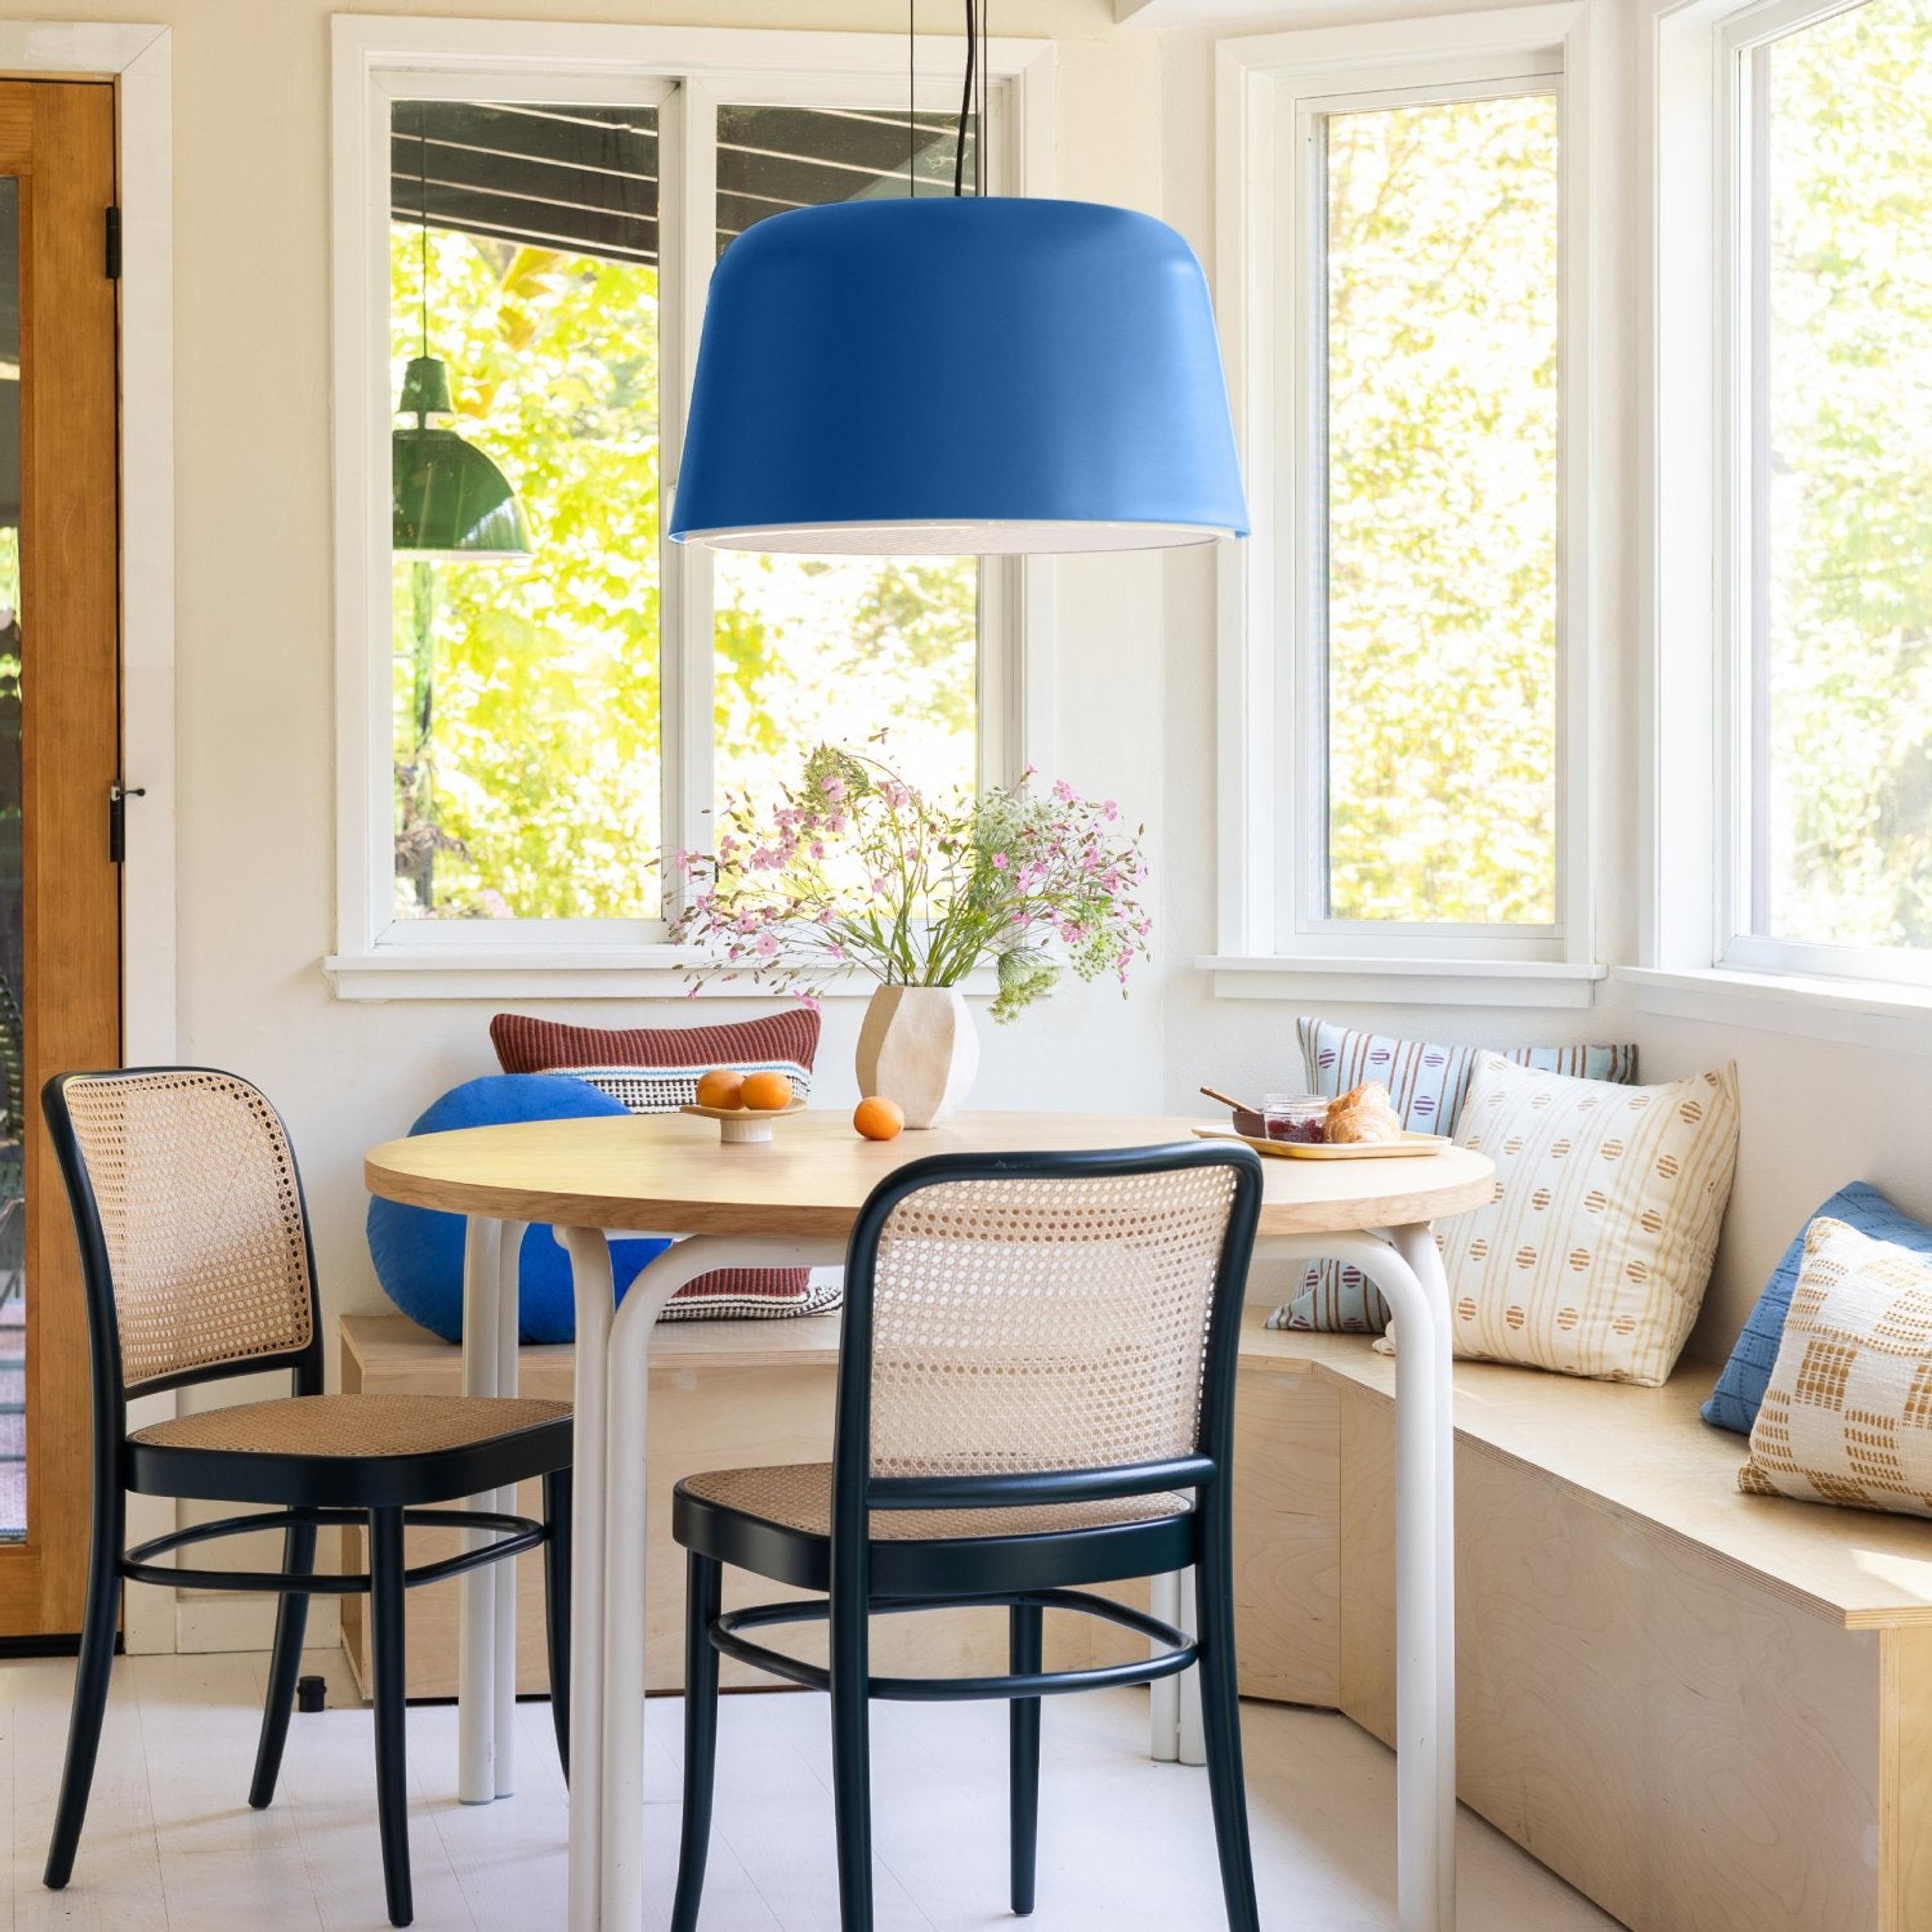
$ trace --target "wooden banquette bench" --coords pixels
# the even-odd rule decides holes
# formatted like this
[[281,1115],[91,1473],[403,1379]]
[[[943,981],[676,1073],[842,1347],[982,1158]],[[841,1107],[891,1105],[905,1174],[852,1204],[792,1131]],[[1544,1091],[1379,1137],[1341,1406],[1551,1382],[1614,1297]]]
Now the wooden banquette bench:
[[[1655,1390],[1468,1363],[1456,1369],[1459,1787],[1463,1802],[1638,1932],[1922,1932],[1932,1927],[1932,1524],[1738,1494],[1743,1439],[1708,1430],[1696,1415],[1714,1372],[1692,1364]],[[1238,1429],[1236,1517],[1243,1690],[1248,1696],[1339,1709],[1387,1742],[1394,1718],[1393,1363],[1360,1338],[1272,1333],[1254,1307],[1244,1334]],[[669,1538],[670,1486],[685,1472],[730,1462],[818,1460],[829,1454],[837,1317],[666,1326],[651,1368],[650,1682],[655,1690],[680,1688],[682,1566]],[[350,1317],[341,1326],[344,1389],[454,1390],[458,1354],[400,1318]],[[898,1669],[951,1668],[1001,1653],[1004,1621],[887,1619]],[[412,1696],[454,1694],[455,1586],[412,1597],[409,1682]],[[521,1559],[519,1688],[544,1690],[536,1561]],[[568,1395],[569,1350],[524,1351],[524,1393]],[[355,1598],[344,1600],[345,1640],[359,1670],[367,1640]]]

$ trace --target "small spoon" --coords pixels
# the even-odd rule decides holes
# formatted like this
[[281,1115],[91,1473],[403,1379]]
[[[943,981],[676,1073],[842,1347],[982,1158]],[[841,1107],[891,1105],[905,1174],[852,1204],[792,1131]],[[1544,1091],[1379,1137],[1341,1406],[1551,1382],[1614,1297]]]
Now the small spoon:
[[1215,1100],[1238,1112],[1259,1115],[1264,1112],[1262,1108],[1249,1106],[1210,1087],[1204,1085],[1198,1090],[1204,1096]]

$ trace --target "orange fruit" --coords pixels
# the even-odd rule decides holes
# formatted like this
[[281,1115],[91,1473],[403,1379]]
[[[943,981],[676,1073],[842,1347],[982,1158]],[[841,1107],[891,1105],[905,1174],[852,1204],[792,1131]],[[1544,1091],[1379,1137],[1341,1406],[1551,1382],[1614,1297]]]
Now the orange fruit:
[[902,1108],[889,1100],[877,1096],[861,1100],[853,1116],[853,1126],[861,1136],[875,1141],[886,1141],[896,1137],[904,1130],[904,1119]]
[[745,1076],[742,1086],[742,1105],[748,1109],[756,1111],[782,1111],[790,1106],[793,1097],[792,1084],[788,1077],[779,1072],[760,1070]]
[[743,1076],[734,1070],[717,1067],[703,1074],[698,1083],[694,1095],[697,1105],[723,1108],[736,1108],[746,1104],[742,1097]]

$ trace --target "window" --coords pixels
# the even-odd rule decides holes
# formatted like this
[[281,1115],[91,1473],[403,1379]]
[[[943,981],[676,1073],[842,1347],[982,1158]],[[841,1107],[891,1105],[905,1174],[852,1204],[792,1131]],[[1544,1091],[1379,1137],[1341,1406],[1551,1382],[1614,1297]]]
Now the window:
[[1592,289],[1574,156],[1587,152],[1585,102],[1569,79],[1569,40],[1588,31],[1581,9],[1535,7],[1407,22],[1396,49],[1385,28],[1318,28],[1223,43],[1223,202],[1231,214],[1216,282],[1257,529],[1222,610],[1222,878],[1219,991],[1307,994],[1296,974],[1352,975],[1353,996],[1587,1004],[1592,980],[1586,740],[1582,705],[1591,620],[1583,559],[1591,497],[1586,345]]
[[429,434],[453,433],[494,463],[520,499],[531,538],[527,555],[473,557],[460,550],[393,548],[394,692],[394,910],[398,919],[656,918],[659,875],[641,860],[662,847],[657,114],[654,108],[398,100],[393,110],[391,394],[401,396],[412,359],[434,355],[446,369],[454,412],[434,420]]
[[[370,998],[484,989],[447,976],[488,970],[491,993],[682,990],[661,855],[707,844],[722,802],[788,783],[813,743],[876,739],[913,782],[938,791],[1015,777],[1026,760],[1017,652],[1040,567],[1032,562],[716,556],[663,536],[710,265],[737,232],[788,208],[880,194],[952,192],[957,47],[921,44],[921,93],[908,116],[903,40],[843,34],[784,38],[707,30],[550,28],[345,19],[338,22],[338,392],[363,403],[338,412],[342,703],[338,992]],[[1037,51],[997,43],[986,160],[994,180],[1021,181],[1026,73]]]
[[1737,597],[1730,630],[1734,851],[1727,963],[1744,966],[1932,979],[1932,185],[1927,172],[1922,79],[1932,68],[1932,8],[1922,0],[1865,0],[1865,3],[1793,22],[1788,8],[1745,16],[1736,24],[1736,290],[1732,322]]
[[1540,92],[1318,112],[1322,181],[1320,461],[1314,677],[1321,693],[1325,830],[1314,916],[1334,922],[1553,928],[1557,896],[1558,126],[1554,94]]
[[[771,795],[794,778],[806,754],[819,742],[864,744],[884,730],[892,763],[922,788],[935,794],[972,788],[979,774],[979,677],[981,568],[973,559],[880,560],[724,553],[712,556],[716,617],[716,788],[719,796]],[[719,108],[718,251],[751,224],[786,206],[903,188],[908,131],[903,114],[726,104]],[[916,184],[930,192],[950,192],[954,123],[939,113],[922,117],[917,130]],[[970,135],[964,164],[969,178],[974,160]]]

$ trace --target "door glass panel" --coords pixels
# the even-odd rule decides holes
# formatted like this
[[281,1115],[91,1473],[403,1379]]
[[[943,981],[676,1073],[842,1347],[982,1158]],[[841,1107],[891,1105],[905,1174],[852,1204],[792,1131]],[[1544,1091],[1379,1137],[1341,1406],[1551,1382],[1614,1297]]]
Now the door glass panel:
[[[716,783],[718,798],[772,801],[782,787],[796,782],[805,756],[820,742],[874,748],[910,783],[932,796],[974,788],[977,778],[980,567],[975,558],[868,559],[719,552],[715,557]],[[862,110],[724,105],[718,111],[718,248],[759,220],[796,207],[908,194],[909,156],[914,190],[921,195],[952,193],[956,142],[952,116]],[[963,177],[970,191],[976,158],[969,130]]]
[[23,1146],[26,1129],[22,1010],[24,947],[20,538],[22,495],[18,182],[0,178],[0,1541],[20,1541],[26,1529],[24,1264],[26,1225]]

